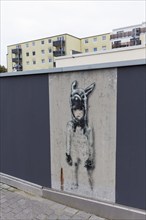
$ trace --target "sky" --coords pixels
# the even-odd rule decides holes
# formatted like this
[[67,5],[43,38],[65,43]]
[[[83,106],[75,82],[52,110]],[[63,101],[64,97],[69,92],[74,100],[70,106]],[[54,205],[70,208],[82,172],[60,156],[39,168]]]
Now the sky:
[[76,0],[72,1],[68,0],[64,1],[61,0],[55,1],[48,0],[44,1],[35,0],[31,1],[19,0],[15,1],[11,0],[0,0],[1,19],[0,20],[1,25],[0,36],[0,64],[6,66],[7,66],[6,56],[7,52],[7,46],[10,45],[33,40],[47,37],[55,35],[67,33],[75,36],[80,38],[90,36],[106,33],[110,33],[114,29],[118,28],[132,25],[139,24],[146,21],[146,0],[93,0],[95,1],[89,0]]

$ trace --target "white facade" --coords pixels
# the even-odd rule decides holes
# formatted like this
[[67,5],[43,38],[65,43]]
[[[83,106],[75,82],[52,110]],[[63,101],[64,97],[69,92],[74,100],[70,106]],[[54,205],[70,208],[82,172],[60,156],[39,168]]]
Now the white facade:
[[142,22],[144,23],[136,25],[124,27],[123,28],[113,29],[112,34],[111,32],[110,39],[113,50],[115,48],[130,46],[139,45],[145,45],[146,33],[146,22]]
[[139,45],[141,46],[134,46],[121,48],[108,50],[108,51],[99,52],[89,53],[79,54],[68,56],[57,58],[56,59],[56,67],[60,67],[75,66],[93,64],[107,63],[116,62],[132,60],[145,59],[146,59],[146,44],[145,46]]

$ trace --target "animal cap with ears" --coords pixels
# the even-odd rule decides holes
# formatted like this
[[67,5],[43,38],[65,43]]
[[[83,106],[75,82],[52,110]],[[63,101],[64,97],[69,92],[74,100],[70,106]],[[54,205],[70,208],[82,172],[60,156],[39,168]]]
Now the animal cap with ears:
[[73,109],[80,109],[84,110],[84,119],[87,123],[87,118],[88,102],[87,104],[88,100],[89,94],[91,94],[95,87],[95,83],[92,83],[91,85],[84,89],[80,88],[77,88],[77,81],[73,81],[71,87],[70,104],[73,118],[75,119],[73,113]]
[[85,89],[84,90],[82,89],[77,89],[77,84],[78,84],[76,80],[72,82],[71,89],[71,93],[73,93],[77,90],[81,90],[85,92],[86,96],[87,96],[93,91],[95,87],[95,83],[93,83]]

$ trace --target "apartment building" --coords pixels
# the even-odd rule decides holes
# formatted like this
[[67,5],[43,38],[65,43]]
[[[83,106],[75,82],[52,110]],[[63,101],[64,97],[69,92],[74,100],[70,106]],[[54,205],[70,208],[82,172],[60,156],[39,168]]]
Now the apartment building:
[[42,69],[52,68],[55,67],[55,62],[54,57],[62,56],[70,54],[70,50],[71,51],[77,52],[75,51],[81,52],[80,39],[76,37],[72,36],[68,34],[61,34],[63,35],[58,35],[46,38],[25,42],[13,45],[8,46],[7,62],[8,66],[8,72],[20,70],[19,71]]
[[146,22],[142,22],[144,23],[136,25],[124,27],[122,28],[114,29],[110,35],[111,48],[113,49],[117,48],[133,46],[140,45],[145,45],[146,41]]
[[67,34],[63,34],[35,40],[30,41],[8,46],[7,60],[7,64],[8,72],[16,71],[20,71],[42,69],[46,69],[55,67],[56,63],[55,58],[57,57],[68,56],[72,54],[87,53],[107,51],[112,49],[131,46],[141,45],[145,45],[146,39],[146,21],[141,24],[117,29],[115,29],[110,33],[105,33],[100,35],[90,36],[83,38],[79,38],[66,33]]
[[110,35],[109,33],[107,34],[92,36],[91,36],[87,38],[78,38],[69,34],[66,34],[58,35],[46,38],[35,40],[8,46],[8,52],[7,56],[8,64],[8,72],[15,71],[19,70],[20,71],[52,68],[56,66],[55,62],[55,58],[57,57],[74,54],[83,53],[87,53],[91,51],[97,52],[95,51],[105,50],[110,48]]
[[101,51],[109,50],[111,48],[110,43],[110,33],[105,33],[105,34],[93,36],[91,36],[84,38],[81,39],[81,49],[82,53],[87,53]]

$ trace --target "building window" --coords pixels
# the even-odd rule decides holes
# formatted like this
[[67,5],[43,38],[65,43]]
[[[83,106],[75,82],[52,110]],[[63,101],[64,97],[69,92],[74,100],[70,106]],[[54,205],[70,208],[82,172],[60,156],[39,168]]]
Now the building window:
[[49,63],[52,62],[52,58],[49,58],[48,61]]
[[27,51],[26,56],[29,56],[29,52],[28,53]]
[[85,53],[89,52],[89,49],[85,49]]
[[41,44],[44,44],[44,40],[43,41],[42,39]]
[[41,53],[44,54],[45,54],[45,50],[41,50]]
[[32,42],[32,46],[35,46],[35,42]]
[[47,50],[49,51],[47,52],[52,53],[52,49],[51,48]]
[[44,64],[45,63],[45,59],[42,59],[42,63]]
[[29,46],[28,42],[26,45],[27,49]]
[[97,37],[95,37],[94,39],[93,37],[93,42],[97,42]]
[[85,39],[84,43],[85,41],[85,44],[88,43],[88,39]]
[[97,48],[94,48],[93,51],[96,52],[97,52]]
[[60,36],[62,37],[57,37],[57,40],[64,40],[64,36]]
[[102,50],[106,50],[106,46],[102,46]]
[[36,63],[35,59],[33,62],[33,65],[37,64]]
[[32,54],[34,57],[36,55],[35,51],[33,51]]
[[29,61],[26,61],[26,64],[29,65]]
[[106,40],[106,36],[104,34],[102,37],[102,40]]
[[48,39],[48,43],[51,43],[53,41],[50,39]]

